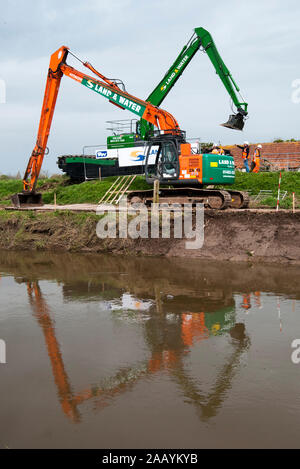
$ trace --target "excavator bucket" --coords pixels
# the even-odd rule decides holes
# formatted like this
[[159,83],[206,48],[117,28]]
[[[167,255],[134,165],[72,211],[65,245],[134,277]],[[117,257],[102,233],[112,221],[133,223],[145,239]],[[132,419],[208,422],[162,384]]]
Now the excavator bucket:
[[28,192],[24,192],[26,191],[23,192],[14,194],[11,198],[12,203],[15,207],[20,208],[21,206],[38,205],[43,205],[42,197],[42,193]]
[[225,123],[221,124],[221,126],[225,126],[224,127],[236,130],[243,130],[244,124],[244,118],[242,114],[240,113],[236,113],[238,114],[230,115],[228,121]]

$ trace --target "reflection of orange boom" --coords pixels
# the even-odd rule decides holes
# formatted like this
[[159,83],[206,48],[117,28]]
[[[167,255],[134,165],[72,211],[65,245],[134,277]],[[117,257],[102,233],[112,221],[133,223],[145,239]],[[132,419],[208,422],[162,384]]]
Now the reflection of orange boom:
[[[107,405],[106,400],[119,394],[127,390],[130,385],[135,381],[146,374],[151,374],[174,365],[178,358],[175,352],[169,350],[158,353],[154,353],[146,365],[137,369],[133,379],[132,378],[132,369],[123,370],[116,375],[114,380],[120,383],[112,388],[107,389],[94,387],[83,391],[77,394],[74,394],[65,368],[59,344],[56,338],[54,323],[50,316],[50,311],[47,305],[37,282],[28,282],[27,287],[30,303],[33,309],[44,334],[45,339],[54,377],[63,411],[69,417],[75,422],[80,422],[80,415],[77,408],[78,405],[91,398],[102,397],[101,407]],[[129,374],[131,376],[129,381]]]
[[204,311],[200,313],[182,313],[182,338],[184,345],[188,346],[192,346],[195,338],[197,338],[200,340],[209,337],[209,331],[205,324],[205,316]]
[[50,316],[49,311],[41,292],[37,282],[28,282],[27,286],[30,302],[35,311],[35,314],[43,331],[45,339],[55,381],[57,387],[60,400],[64,413],[75,421],[79,421],[79,415],[76,408],[76,403],[73,398],[71,387],[64,365],[58,342],[55,336],[55,331],[54,324]]

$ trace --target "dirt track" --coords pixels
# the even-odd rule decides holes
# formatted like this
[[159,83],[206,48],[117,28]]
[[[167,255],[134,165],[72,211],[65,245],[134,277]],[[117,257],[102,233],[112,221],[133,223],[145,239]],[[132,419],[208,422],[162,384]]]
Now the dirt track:
[[289,211],[255,210],[246,210],[242,211],[230,210],[219,212],[207,210],[205,214],[205,238],[203,248],[195,250],[186,250],[184,239],[110,239],[102,240],[97,237],[95,216],[86,218],[84,222],[78,222],[76,215],[68,214],[62,214],[56,218],[47,213],[38,213],[32,218],[25,216],[17,216],[12,212],[10,218],[0,218],[0,249],[63,251],[84,252],[101,252],[124,253],[134,255],[155,255],[175,257],[195,257],[203,259],[210,259],[240,261],[289,263],[300,264],[300,210],[293,214]]

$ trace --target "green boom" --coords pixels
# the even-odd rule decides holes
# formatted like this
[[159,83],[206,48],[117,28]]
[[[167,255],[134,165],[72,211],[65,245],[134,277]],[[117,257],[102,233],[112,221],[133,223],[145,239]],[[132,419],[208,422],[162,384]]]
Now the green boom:
[[[159,106],[168,94],[194,56],[200,48],[206,52],[212,63],[217,73],[236,107],[239,114],[246,117],[248,104],[245,102],[240,102],[239,98],[237,94],[240,91],[230,72],[224,63],[218,51],[210,33],[202,27],[194,29],[194,33],[189,42],[185,45],[176,59],[159,83],[146,100],[155,106]],[[139,131],[142,139],[146,139],[153,133],[153,126],[143,119],[141,119],[139,125]]]

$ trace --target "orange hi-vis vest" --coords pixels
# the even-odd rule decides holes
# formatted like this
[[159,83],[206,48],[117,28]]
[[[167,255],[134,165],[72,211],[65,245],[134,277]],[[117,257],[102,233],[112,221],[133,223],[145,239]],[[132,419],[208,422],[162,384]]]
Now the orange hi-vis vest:
[[259,148],[256,148],[254,154],[254,159],[257,158],[259,158],[261,156],[261,152]]
[[261,153],[259,148],[256,148],[254,153],[253,160],[255,164],[255,166],[253,170],[254,173],[258,173],[260,168],[260,159]]
[[242,156],[244,159],[248,158],[249,154],[249,147],[247,147],[243,149]]

